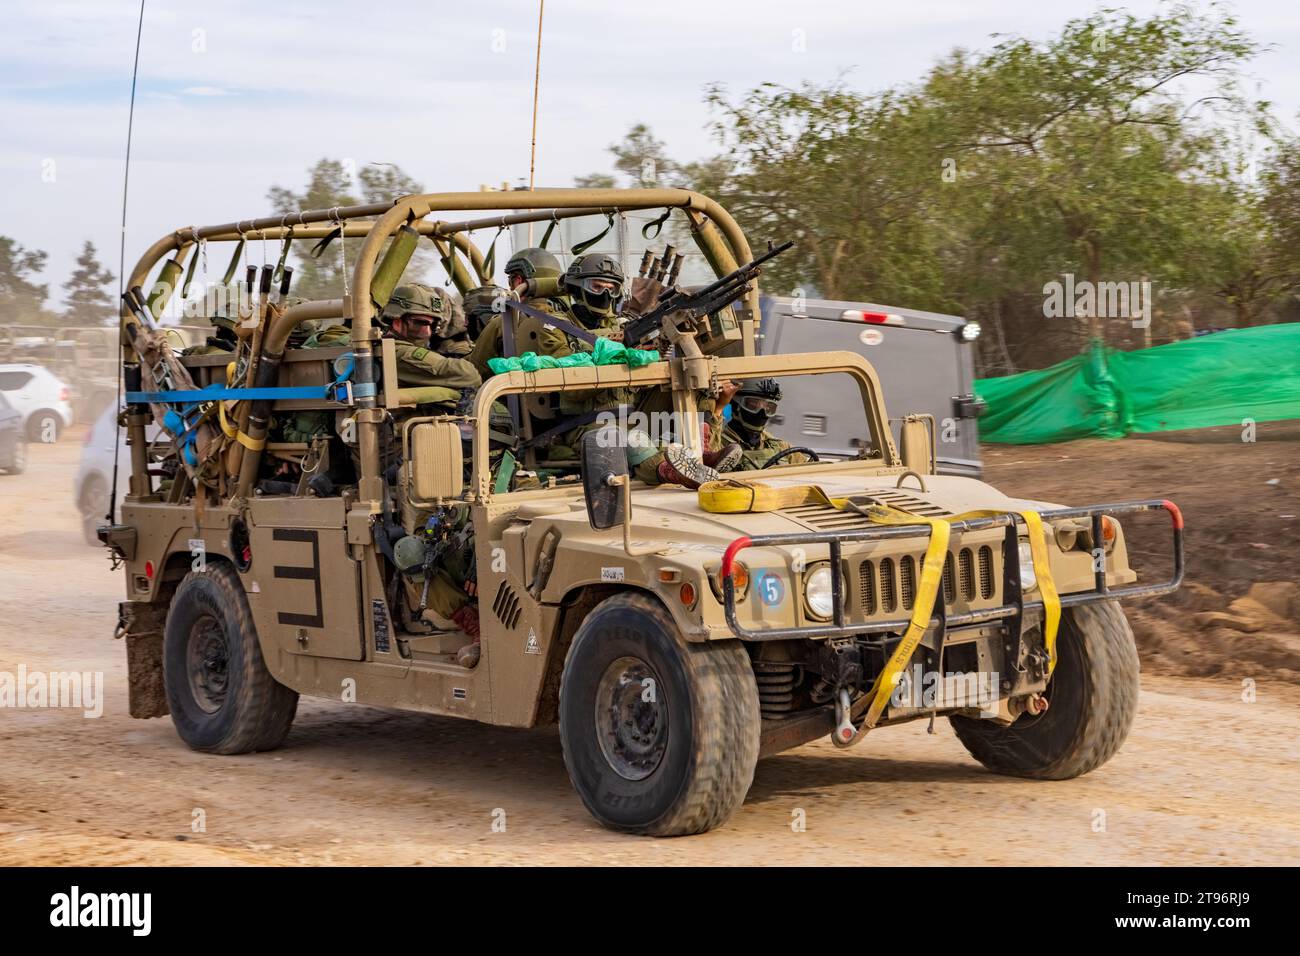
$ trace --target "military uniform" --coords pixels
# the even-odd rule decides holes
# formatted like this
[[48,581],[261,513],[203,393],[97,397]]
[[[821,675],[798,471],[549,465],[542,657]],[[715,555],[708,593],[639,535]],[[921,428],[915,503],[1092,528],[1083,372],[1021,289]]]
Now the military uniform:
[[[737,443],[741,449],[740,461],[728,471],[760,470],[775,455],[791,447],[789,443],[770,434],[765,427],[770,414],[765,409],[755,413],[745,409],[741,403],[747,399],[757,399],[760,403],[769,402],[773,408],[782,396],[779,384],[773,379],[744,382],[733,398],[731,405],[732,419],[724,424],[722,407],[716,408],[711,420],[710,446],[715,447]],[[809,458],[800,451],[782,460],[792,464],[807,462]]]

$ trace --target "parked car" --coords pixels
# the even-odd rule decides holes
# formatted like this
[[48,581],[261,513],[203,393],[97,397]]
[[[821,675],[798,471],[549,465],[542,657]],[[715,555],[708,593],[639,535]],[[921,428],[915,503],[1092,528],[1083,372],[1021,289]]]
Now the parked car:
[[22,416],[23,425],[28,441],[57,442],[62,430],[73,423],[72,392],[71,387],[43,366],[29,363],[0,364],[0,392],[4,393],[9,402]]
[[24,432],[22,416],[5,397],[4,393],[0,391],[0,469],[9,474],[19,474],[24,470],[26,462],[26,440]]

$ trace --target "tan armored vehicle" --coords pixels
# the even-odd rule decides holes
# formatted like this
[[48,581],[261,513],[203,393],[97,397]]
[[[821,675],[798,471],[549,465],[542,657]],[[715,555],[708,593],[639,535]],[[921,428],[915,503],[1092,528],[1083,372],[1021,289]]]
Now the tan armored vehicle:
[[[1118,598],[1170,592],[1182,577],[1181,517],[1169,501],[1144,501],[1070,509],[1013,499],[974,479],[936,475],[932,421],[908,418],[897,448],[875,371],[861,356],[845,352],[757,357],[752,346],[758,301],[749,243],[727,211],[705,196],[683,190],[544,190],[509,194],[514,214],[456,221],[450,215],[494,208],[502,194],[457,192],[178,231],[159,240],[134,267],[122,316],[132,481],[120,515],[100,533],[126,571],[120,630],[127,642],[132,716],[170,716],[190,747],[223,755],[273,749],[286,740],[300,694],[525,728],[558,721],[569,775],[583,803],[607,828],[662,836],[703,832],[721,823],[744,802],[759,758],[829,734],[837,746],[852,747],[878,726],[944,715],[973,756],[995,772],[1054,780],[1093,770],[1120,748],[1135,714],[1138,659]],[[462,292],[491,283],[471,230],[649,209],[673,211],[720,278],[742,269],[725,303],[662,315],[655,361],[499,372],[453,414],[423,414],[426,391],[400,387],[391,345],[374,322],[419,240],[431,240]],[[700,411],[727,381],[814,375],[847,375],[859,388],[864,434],[859,458],[791,464],[789,457],[696,489],[631,479],[617,424],[587,433],[580,461],[547,462],[523,410],[539,396],[618,388],[653,397],[667,413],[672,442],[700,453]],[[365,238],[350,260],[346,297],[286,306],[268,273],[243,305],[235,352],[177,357],[149,327],[197,244],[320,240],[332,234]],[[398,516],[450,513],[467,514],[482,640],[476,668],[456,663],[466,635],[403,604],[429,568],[400,567],[392,543],[411,531]],[[1164,509],[1173,517],[1172,578],[1138,584],[1116,516]],[[349,339],[325,348],[288,347],[305,320],[350,323]],[[302,412],[325,412],[330,428],[306,441],[277,440],[274,423]],[[146,442],[150,417],[169,428],[173,441]],[[316,481],[327,466],[355,480]]]

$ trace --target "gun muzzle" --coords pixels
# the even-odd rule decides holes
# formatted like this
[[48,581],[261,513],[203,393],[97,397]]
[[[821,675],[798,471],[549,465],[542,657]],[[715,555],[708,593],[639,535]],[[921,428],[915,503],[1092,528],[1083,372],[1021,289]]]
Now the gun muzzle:
[[643,278],[648,276],[648,272],[653,261],[653,254],[651,250],[646,249],[640,264],[638,272],[638,276]]
[[678,253],[674,259],[666,281],[664,284],[669,287],[675,286],[678,280],[685,258],[684,254]]
[[293,273],[293,267],[285,265],[283,269],[281,283],[279,289],[279,294],[281,298],[287,295],[290,287]]

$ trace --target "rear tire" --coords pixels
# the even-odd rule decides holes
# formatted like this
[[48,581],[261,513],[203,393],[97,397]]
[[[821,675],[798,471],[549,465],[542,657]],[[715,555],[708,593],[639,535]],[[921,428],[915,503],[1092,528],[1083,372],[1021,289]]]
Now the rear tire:
[[[63,429],[63,421],[57,412],[49,409],[41,409],[29,416],[27,423],[27,432],[28,440],[32,442],[53,443],[58,441]],[[44,441],[47,434],[51,436],[49,442]]]
[[752,782],[758,755],[761,724],[757,688],[747,652],[738,641],[687,643],[661,603],[643,594],[625,593],[606,599],[587,616],[570,645],[561,680],[559,721],[565,764],[579,797],[599,822],[613,830],[644,835],[671,836],[700,833],[722,824],[742,803]]
[[171,716],[179,736],[194,750],[224,754],[237,754],[275,749],[285,740],[295,716],[299,694],[274,680],[265,664],[244,590],[234,569],[224,562],[210,562],[204,571],[191,571],[177,588],[166,619],[163,654],[164,685]]
[[1049,700],[1049,710],[1039,715],[1022,714],[1012,725],[1002,725],[990,720],[953,715],[949,721],[967,751],[989,769],[1003,774],[1040,779],[1066,779],[1082,775],[1103,764],[1119,750],[1130,730],[1135,715],[1139,685],[1139,662],[1132,631],[1117,602],[1077,606],[1063,612],[1057,643],[1058,663],[1044,696]]
[[23,435],[18,433],[15,437],[10,459],[4,470],[7,474],[14,475],[22,474],[25,470],[27,458],[27,444]]

